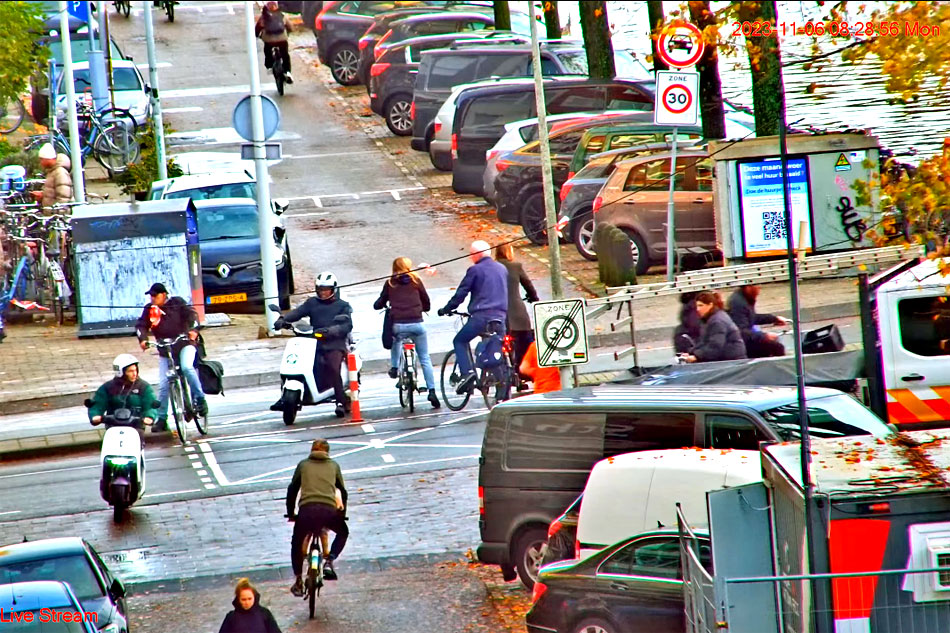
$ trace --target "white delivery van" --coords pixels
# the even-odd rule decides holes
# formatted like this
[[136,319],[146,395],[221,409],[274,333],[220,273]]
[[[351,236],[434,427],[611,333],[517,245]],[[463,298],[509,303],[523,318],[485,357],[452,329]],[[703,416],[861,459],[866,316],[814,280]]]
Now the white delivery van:
[[676,526],[676,503],[680,503],[687,517],[706,522],[706,492],[761,481],[761,459],[759,451],[685,448],[681,449],[644,451],[619,455],[599,461],[593,468],[584,491],[577,526],[577,546],[582,559],[609,545],[651,529]]

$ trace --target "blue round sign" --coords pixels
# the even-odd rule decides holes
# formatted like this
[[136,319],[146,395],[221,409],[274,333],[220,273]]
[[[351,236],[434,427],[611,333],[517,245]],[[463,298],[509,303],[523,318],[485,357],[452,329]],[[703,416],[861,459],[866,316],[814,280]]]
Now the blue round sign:
[[[232,125],[239,135],[247,141],[254,142],[251,109],[251,95],[242,98],[235,107],[232,116]],[[269,97],[261,95],[261,101],[264,132],[264,138],[259,141],[270,139],[278,131],[280,124],[280,113],[277,104]]]

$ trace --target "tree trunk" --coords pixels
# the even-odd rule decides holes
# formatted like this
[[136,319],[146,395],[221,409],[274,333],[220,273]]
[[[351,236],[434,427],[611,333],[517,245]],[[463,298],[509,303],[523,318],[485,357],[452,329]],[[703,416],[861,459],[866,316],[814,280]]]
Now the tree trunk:
[[[746,44],[751,68],[754,117],[757,136],[777,135],[781,124],[782,103],[784,99],[780,54],[777,37],[751,37],[746,39]],[[775,25],[776,17],[776,0],[742,1],[739,8],[739,21],[759,22],[768,21]]]
[[548,39],[560,39],[562,36],[558,10],[558,5],[557,0],[546,0],[543,5],[543,12],[546,28],[546,35]]
[[665,20],[662,3],[662,0],[647,0],[648,17],[650,25],[652,40],[651,45],[654,71],[662,71],[669,70],[668,66],[660,57],[658,53],[657,41],[658,31],[662,26]]
[[[726,135],[721,83],[718,67],[718,55],[716,46],[707,44],[703,55],[698,64],[698,70],[700,74],[699,93],[701,108],[703,135],[706,140],[715,139],[723,139]],[[691,21],[702,31],[708,26],[715,25],[717,21],[708,0],[690,0],[688,4]]]
[[590,78],[605,79],[612,79],[616,75],[613,51],[605,1],[601,0],[588,0],[579,2],[580,18],[584,43],[587,55]]
[[493,0],[494,20],[494,28],[497,30],[511,30],[510,11],[507,0]]

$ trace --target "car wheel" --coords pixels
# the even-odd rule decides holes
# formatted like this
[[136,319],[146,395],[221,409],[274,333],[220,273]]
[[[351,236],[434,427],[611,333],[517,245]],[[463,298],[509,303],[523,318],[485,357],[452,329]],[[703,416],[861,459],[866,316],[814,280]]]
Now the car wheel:
[[572,240],[581,256],[590,261],[596,261],[597,259],[594,242],[594,232],[595,226],[593,217],[591,211],[587,211],[575,216],[572,220]]
[[452,171],[451,156],[444,156],[436,153],[430,142],[428,151],[431,163],[438,170],[446,172]]
[[645,243],[642,237],[634,231],[629,229],[622,229],[626,233],[631,242],[631,253],[633,262],[637,275],[644,275],[650,267],[650,263],[649,254]]
[[571,629],[571,633],[619,633],[619,629],[605,619],[593,617],[595,618],[586,618],[581,621]]
[[537,579],[540,566],[542,548],[548,536],[545,528],[535,527],[527,530],[518,537],[514,544],[513,557],[519,576],[522,582],[528,589],[532,589]]
[[330,58],[330,64],[331,74],[337,83],[347,86],[354,85],[359,82],[358,69],[359,61],[358,50],[354,47],[348,44],[344,44],[335,49]]
[[528,196],[523,205],[521,211],[520,222],[526,237],[535,245],[543,245],[547,244],[546,218],[544,206],[544,200],[543,193],[537,192]]
[[409,95],[401,94],[390,98],[387,102],[384,108],[386,123],[391,132],[398,136],[406,136],[412,134],[412,124],[411,111],[412,97]]

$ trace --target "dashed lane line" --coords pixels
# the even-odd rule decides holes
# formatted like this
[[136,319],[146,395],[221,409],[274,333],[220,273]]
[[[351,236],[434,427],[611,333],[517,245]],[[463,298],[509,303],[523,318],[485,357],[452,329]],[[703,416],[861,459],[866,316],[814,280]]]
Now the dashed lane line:
[[[209,468],[220,486],[226,486],[231,485],[230,483],[217,462],[209,443],[205,441],[200,441],[200,447],[205,460]],[[206,489],[208,486],[206,483]]]
[[389,463],[393,463],[396,461],[394,457],[390,454],[386,453],[388,454],[382,454],[381,457],[384,462]]

